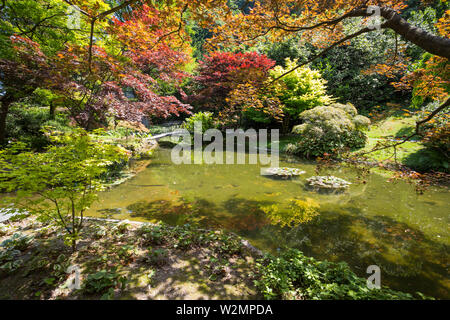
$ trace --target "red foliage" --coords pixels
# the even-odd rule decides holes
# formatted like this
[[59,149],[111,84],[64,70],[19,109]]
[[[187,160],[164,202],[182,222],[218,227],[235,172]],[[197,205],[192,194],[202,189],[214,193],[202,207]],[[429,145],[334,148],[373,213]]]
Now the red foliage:
[[[182,112],[189,113],[190,106],[181,102],[173,96],[162,96],[158,94],[159,86],[156,77],[164,81],[178,81],[185,75],[180,71],[180,66],[185,60],[185,53],[170,49],[168,45],[163,43],[159,44],[155,50],[134,47],[125,53],[132,59],[124,61],[120,56],[115,56],[107,52],[104,48],[94,45],[92,49],[92,60],[89,67],[87,63],[89,53],[87,48],[75,45],[67,45],[65,49],[59,52],[54,57],[49,57],[44,54],[36,42],[19,36],[12,36],[11,40],[15,51],[15,58],[10,60],[0,60],[0,70],[2,74],[2,83],[8,97],[12,102],[22,97],[30,94],[38,87],[50,89],[59,94],[63,101],[62,105],[67,108],[74,120],[81,126],[88,129],[105,125],[107,116],[112,116],[117,120],[125,120],[138,123],[144,116],[159,117],[167,117],[171,115],[178,115]],[[116,29],[118,39],[126,36],[120,31],[131,30],[126,23],[117,23],[126,29]],[[133,38],[137,42],[145,40],[138,38]]]
[[192,99],[201,103],[206,107],[213,107],[217,108],[225,105],[225,100],[229,93],[239,85],[247,82],[258,83],[262,83],[268,75],[268,71],[275,65],[275,61],[269,59],[266,55],[262,55],[255,52],[239,53],[233,53],[226,52],[222,53],[215,53],[207,57],[200,63],[199,70],[199,75],[194,79],[204,88],[199,94]]
[[51,80],[50,73],[50,67],[47,61],[47,58],[40,48],[39,44],[21,36],[12,36],[11,39],[15,53],[15,57],[10,60],[4,59],[0,59],[0,65],[1,81],[9,100],[13,100],[17,99],[32,92],[38,87]]
[[170,31],[168,26],[165,26],[166,19],[162,18],[158,10],[144,4],[140,10],[135,10],[125,16],[126,21],[122,22],[116,19],[113,20],[110,30],[126,48],[125,55],[130,58],[137,68],[146,73],[152,75],[157,74],[160,79],[167,82],[180,82],[187,74],[180,69],[190,60],[189,54],[190,46],[186,34],[180,35],[184,30]]

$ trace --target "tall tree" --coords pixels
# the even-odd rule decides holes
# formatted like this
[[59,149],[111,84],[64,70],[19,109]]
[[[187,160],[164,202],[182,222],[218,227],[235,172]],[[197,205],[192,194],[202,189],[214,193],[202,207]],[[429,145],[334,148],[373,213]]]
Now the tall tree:
[[[303,40],[311,42],[321,49],[317,54],[278,77],[275,81],[303,66],[314,61],[328,53],[332,49],[346,44],[351,40],[364,34],[386,30],[392,30],[394,34],[416,45],[433,56],[429,61],[429,72],[419,72],[403,80],[412,79],[414,83],[425,83],[427,87],[434,87],[449,84],[445,76],[437,77],[431,74],[436,71],[435,65],[444,70],[441,75],[448,73],[448,60],[450,56],[450,29],[449,25],[450,11],[449,9],[437,23],[438,35],[408,23],[401,15],[407,7],[407,1],[377,0],[338,0],[334,1],[324,0],[254,0],[253,6],[249,12],[239,12],[227,17],[227,21],[216,28],[214,38],[209,43],[213,51],[231,45],[237,47],[254,44],[262,37],[269,37],[274,41],[300,35]],[[373,70],[382,73],[387,73],[395,71],[407,73],[407,65],[396,61],[400,48],[395,47],[388,51],[389,57],[385,57],[387,63],[375,66]],[[448,91],[438,96],[443,102],[430,117],[417,122],[416,133],[418,133],[422,124],[432,119],[434,115],[445,109],[450,103]],[[344,22],[361,18],[361,26],[357,31],[348,32],[344,27]]]

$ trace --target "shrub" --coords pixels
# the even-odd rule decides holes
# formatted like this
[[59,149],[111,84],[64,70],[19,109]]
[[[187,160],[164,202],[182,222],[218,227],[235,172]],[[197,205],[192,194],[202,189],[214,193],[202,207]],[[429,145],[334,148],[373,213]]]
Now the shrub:
[[191,117],[187,118],[183,124],[183,127],[190,132],[194,133],[194,128],[195,122],[201,122],[202,129],[201,132],[202,133],[206,132],[209,129],[215,128],[215,125],[213,115],[211,112],[198,112],[191,116]]
[[293,133],[300,135],[296,145],[287,147],[290,152],[304,156],[308,158],[313,157],[321,156],[326,153],[333,155],[337,155],[346,149],[364,148],[367,138],[363,131],[371,123],[368,118],[358,115],[355,107],[351,105],[334,104],[329,106],[320,106],[310,110],[304,111],[300,116],[304,123],[293,128]]
[[3,241],[0,245],[0,247],[7,249],[10,249],[22,251],[26,250],[30,245],[33,240],[33,238],[29,236],[18,233],[15,233],[13,236]]
[[341,101],[350,102],[356,105],[362,110],[370,110],[377,105],[379,105],[389,102],[397,101],[402,98],[401,93],[396,91],[390,83],[392,80],[385,76],[377,74],[372,74],[363,72],[368,66],[381,63],[380,57],[382,56],[381,52],[385,50],[386,44],[382,44],[388,39],[371,39],[372,47],[367,46],[367,40],[363,36],[360,40],[362,44],[353,43],[348,45],[332,49],[324,56],[312,63],[312,67],[321,71],[322,76],[328,83],[327,89],[329,94]]
[[143,224],[141,228],[137,231],[140,236],[140,238],[145,244],[149,244],[160,245],[166,242],[166,233],[165,229],[159,226],[151,226],[144,224]]
[[277,258],[269,256],[265,262],[259,262],[258,267],[260,271],[260,278],[256,281],[256,285],[263,294],[266,299],[336,299],[359,300],[403,300],[414,299],[411,294],[391,290],[385,286],[380,289],[369,289],[366,283],[366,279],[359,277],[351,271],[346,263],[334,263],[326,261],[318,261],[313,258],[304,256],[303,253],[295,249],[291,249],[284,252]]
[[12,272],[16,270],[23,265],[23,260],[18,258],[19,257],[21,252],[18,250],[10,248],[6,248],[4,249],[0,249],[0,274],[4,272],[5,273],[7,274]]
[[[326,82],[321,76],[320,72],[306,67],[302,67],[295,70],[274,83],[275,89],[275,94],[284,105],[283,110],[286,121],[298,120],[299,116],[303,111],[319,106],[326,105],[332,102],[332,98],[326,95]],[[290,60],[289,57],[286,61],[286,67],[276,66],[270,73],[272,79],[276,79],[286,72],[295,68],[297,64],[297,60]]]
[[7,138],[23,141],[32,148],[35,149],[41,150],[51,142],[43,133],[42,129],[47,126],[53,127],[55,130],[64,132],[69,130],[69,120],[63,115],[58,114],[53,120],[47,108],[45,108],[24,104],[16,104],[10,108],[7,118]]

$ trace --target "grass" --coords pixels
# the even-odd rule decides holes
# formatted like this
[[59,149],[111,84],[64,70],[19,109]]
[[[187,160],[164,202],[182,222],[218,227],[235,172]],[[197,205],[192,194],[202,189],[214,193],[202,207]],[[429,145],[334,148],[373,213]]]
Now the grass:
[[[368,137],[368,143],[364,149],[356,150],[354,152],[368,151],[372,150],[380,141],[393,140],[400,140],[413,132],[415,124],[415,117],[410,117],[406,118],[393,115],[372,124],[366,133]],[[424,146],[419,142],[413,140],[405,143],[397,148],[397,158],[400,163],[402,163],[412,154],[424,149]],[[393,159],[393,148],[389,148],[384,150],[379,151],[369,154],[369,158],[375,161],[383,161],[389,159]],[[280,137],[279,148],[282,152],[286,146],[297,141],[297,137],[292,135],[288,135]]]
[[[368,132],[366,133],[368,137],[368,142],[364,149],[355,151],[355,152],[368,151],[372,150],[380,141],[393,140],[401,140],[413,133],[415,126],[416,117],[401,117],[393,115],[376,122],[371,125]],[[397,159],[399,163],[406,165],[406,161],[412,154],[416,153],[425,148],[421,143],[416,140],[418,138],[414,137],[409,141],[397,147]],[[394,148],[383,149],[369,154],[369,159],[376,161],[394,160]]]
[[[376,162],[394,162],[396,157],[397,162],[414,170],[422,172],[433,170],[438,171],[446,171],[448,165],[442,157],[436,152],[425,147],[419,140],[420,137],[416,136],[409,141],[397,146],[395,155],[394,148],[389,148],[367,154],[368,160]],[[380,119],[372,120],[372,124],[366,133],[368,138],[365,148],[352,151],[355,153],[367,152],[373,150],[378,143],[382,143],[400,141],[414,132],[417,119],[413,116],[407,116],[397,110],[393,110],[390,114],[386,115]],[[288,144],[296,143],[297,137],[293,135],[280,136],[279,148],[282,153]]]

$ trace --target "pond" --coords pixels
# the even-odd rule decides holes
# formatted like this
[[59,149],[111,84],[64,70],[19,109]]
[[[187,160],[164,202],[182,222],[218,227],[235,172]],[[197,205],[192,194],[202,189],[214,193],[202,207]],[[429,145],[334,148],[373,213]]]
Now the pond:
[[[297,248],[314,258],[347,262],[359,276],[368,277],[366,270],[369,265],[378,265],[381,269],[381,285],[388,285],[395,289],[410,292],[418,291],[439,298],[449,299],[450,282],[448,278],[450,237],[449,230],[449,194],[447,189],[435,187],[430,189],[423,195],[417,195],[413,186],[405,182],[389,183],[386,177],[372,173],[365,184],[356,183],[356,173],[350,168],[334,169],[330,174],[354,183],[342,194],[320,194],[305,188],[305,179],[315,175],[315,164],[286,157],[280,162],[280,166],[300,169],[307,172],[296,179],[276,180],[261,175],[261,167],[257,165],[176,165],[171,162],[170,150],[160,148],[146,169],[130,180],[110,190],[100,194],[100,201],[89,211],[89,215],[96,216],[154,222],[162,221],[171,225],[188,223],[212,229],[225,229],[240,235],[258,248],[275,253],[286,248]],[[315,214],[305,219],[294,219],[288,209],[295,199],[315,206]]]

